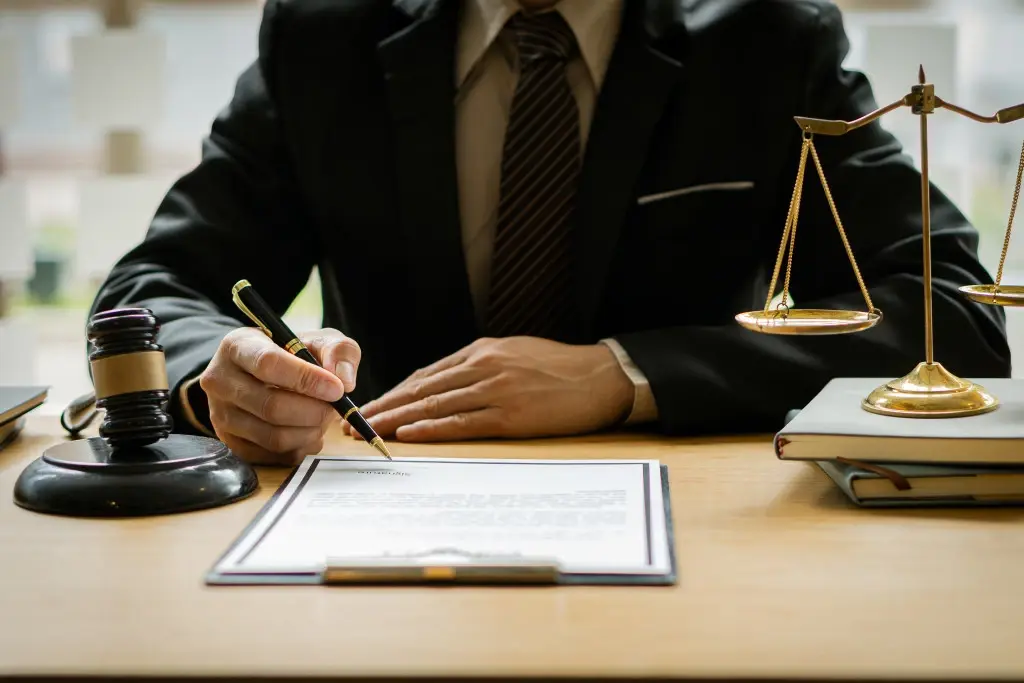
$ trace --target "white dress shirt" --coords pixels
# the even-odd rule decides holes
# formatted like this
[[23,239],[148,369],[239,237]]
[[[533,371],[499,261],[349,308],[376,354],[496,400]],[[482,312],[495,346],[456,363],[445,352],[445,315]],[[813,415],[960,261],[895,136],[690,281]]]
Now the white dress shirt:
[[[497,223],[504,138],[518,75],[515,47],[502,32],[504,25],[521,7],[515,0],[464,0],[464,12],[458,40],[455,78],[457,89],[456,119],[458,183],[463,245],[471,292],[478,318],[483,320],[489,296],[491,259]],[[579,55],[567,65],[567,77],[580,113],[581,144],[585,147],[596,99],[605,75],[618,33],[623,0],[560,0],[552,10],[560,12],[572,30],[579,46]],[[635,387],[634,403],[628,422],[652,421],[657,415],[656,406],[647,380],[618,343],[611,339],[602,340],[612,351]]]

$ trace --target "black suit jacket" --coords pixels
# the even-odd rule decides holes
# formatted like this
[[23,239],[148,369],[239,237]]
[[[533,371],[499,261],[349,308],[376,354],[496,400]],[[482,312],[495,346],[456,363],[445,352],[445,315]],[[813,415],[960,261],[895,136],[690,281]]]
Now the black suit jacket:
[[[877,107],[865,76],[841,68],[848,47],[837,8],[819,0],[753,0],[741,1],[627,0],[621,32],[596,106],[579,190],[575,254],[577,320],[568,341],[586,343],[615,336],[649,379],[661,415],[656,427],[666,433],[776,429],[788,409],[804,405],[832,376],[902,376],[924,357],[920,177],[891,135],[876,123],[842,137],[817,139],[818,151],[863,275],[885,320],[866,333],[814,338],[775,337],[747,331],[734,322],[736,312],[762,308],[794,185],[801,135],[793,115],[852,120]],[[226,332],[246,322],[229,300],[234,281],[247,277],[280,312],[286,309],[317,265],[324,285],[324,322],[358,340],[364,353],[356,398],[364,401],[480,336],[472,309],[460,238],[454,146],[454,63],[461,0],[268,0],[260,33],[258,60],[240,77],[234,97],[213,124],[199,165],[170,189],[143,242],[116,265],[95,301],[95,309],[145,305],[158,314],[172,385],[201,372]],[[935,357],[960,376],[1007,376],[1010,363],[1001,309],[967,303],[955,289],[962,284],[992,281],[976,258],[977,234],[939,190],[932,190]],[[798,307],[865,308],[818,180],[809,162],[791,288]],[[746,191],[698,192],[645,204],[638,197],[683,187],[736,180],[754,183]],[[187,430],[175,393],[170,406],[180,429]]]

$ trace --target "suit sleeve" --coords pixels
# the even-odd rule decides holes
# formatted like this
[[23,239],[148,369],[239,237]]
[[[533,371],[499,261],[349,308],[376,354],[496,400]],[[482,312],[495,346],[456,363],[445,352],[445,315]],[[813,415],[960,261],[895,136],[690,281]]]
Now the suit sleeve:
[[225,334],[247,322],[231,302],[231,287],[238,279],[249,279],[278,312],[283,312],[307,282],[315,261],[297,192],[282,128],[282,116],[274,90],[274,73],[280,63],[275,37],[281,17],[279,0],[267,2],[259,32],[259,57],[239,78],[231,100],[214,121],[204,142],[200,164],[173,184],[156,211],[144,240],[118,261],[98,291],[91,313],[121,307],[145,307],[152,310],[161,324],[158,340],[164,346],[171,394],[168,407],[178,432],[196,432],[180,399],[183,384],[203,371]]
[[[781,427],[787,410],[804,406],[833,376],[902,377],[925,359],[921,177],[895,139],[877,122],[840,137],[818,137],[815,141],[839,214],[875,307],[883,311],[883,320],[869,331],[815,338],[759,334],[733,324],[721,327],[683,327],[638,332],[615,337],[649,380],[657,404],[659,427],[668,434],[722,431],[774,431]],[[961,285],[993,281],[977,258],[978,234],[966,219],[937,188],[931,187],[931,207],[934,338],[935,360],[960,377],[1009,377],[1010,363],[1002,309],[968,302],[956,289]],[[813,161],[809,158],[799,222],[798,234],[791,289],[796,308],[867,309],[822,190]],[[848,46],[838,9],[824,8],[810,42],[806,83],[796,113],[818,118],[853,120],[877,107],[865,76],[841,67]],[[783,222],[779,219],[780,233],[765,236],[762,247],[769,274],[775,260]],[[783,175],[794,177],[797,156],[788,160]],[[790,196],[777,198],[785,216]],[[799,148],[799,130],[793,123],[794,147]]]

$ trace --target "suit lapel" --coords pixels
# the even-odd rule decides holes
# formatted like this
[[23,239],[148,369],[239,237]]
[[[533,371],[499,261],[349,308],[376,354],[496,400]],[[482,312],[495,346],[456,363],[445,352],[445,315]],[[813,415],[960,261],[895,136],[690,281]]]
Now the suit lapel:
[[668,99],[682,72],[681,62],[658,49],[659,43],[679,47],[684,36],[682,18],[670,10],[677,4],[653,0],[627,1],[618,41],[596,105],[586,150],[578,197],[575,249],[576,267],[576,292],[582,340],[592,341],[596,316],[617,242],[633,201],[635,184],[643,167],[651,137]]
[[377,45],[385,73],[391,115],[402,233],[409,248],[409,277],[416,293],[416,329],[430,332],[417,338],[417,350],[433,361],[472,341],[477,333],[461,238],[455,150],[454,61],[458,30],[458,3],[451,0],[398,0],[394,7],[411,22]]

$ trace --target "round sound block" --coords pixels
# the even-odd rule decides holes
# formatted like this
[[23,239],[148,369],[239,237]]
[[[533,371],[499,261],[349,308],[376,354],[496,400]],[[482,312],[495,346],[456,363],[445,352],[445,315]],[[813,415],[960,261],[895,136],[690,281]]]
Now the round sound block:
[[112,449],[104,439],[98,437],[66,442],[48,449],[21,473],[14,487],[14,500],[18,506],[38,512],[63,515],[95,517],[124,517],[168,514],[221,506],[245,498],[256,490],[258,482],[254,469],[236,456],[219,440],[171,433],[167,438],[148,446]]

